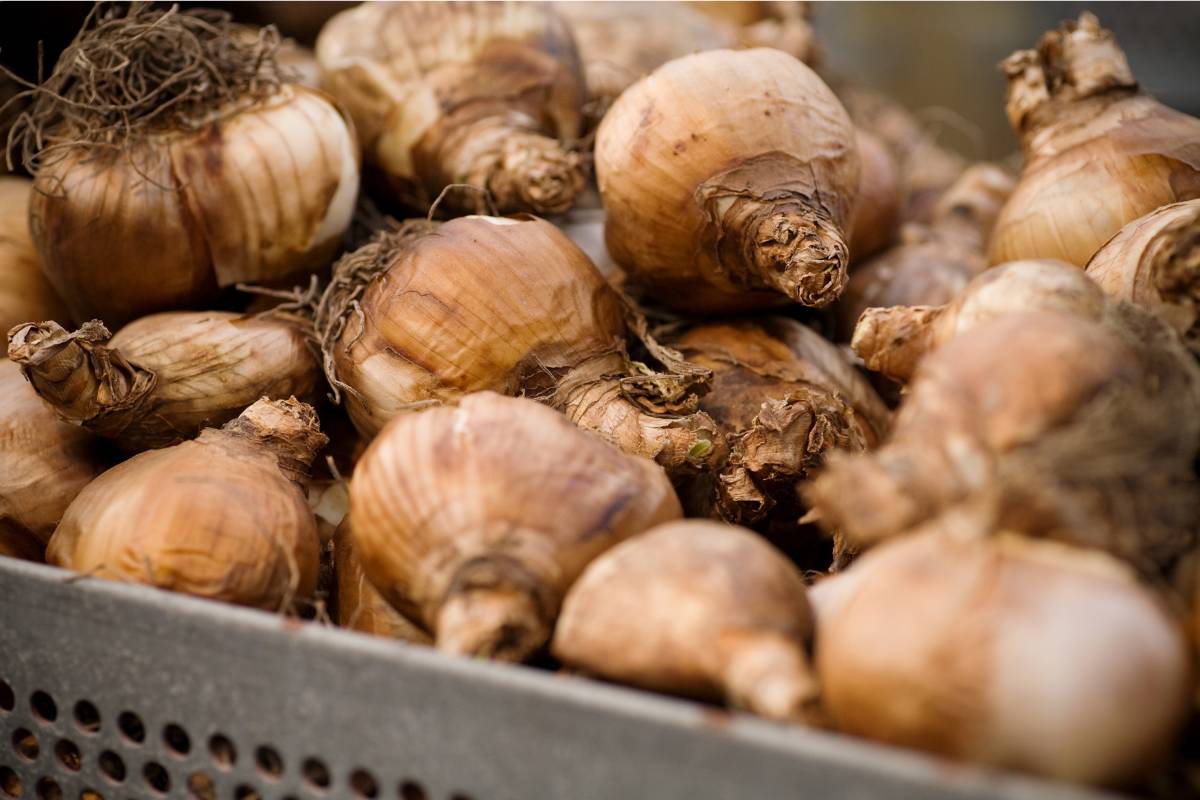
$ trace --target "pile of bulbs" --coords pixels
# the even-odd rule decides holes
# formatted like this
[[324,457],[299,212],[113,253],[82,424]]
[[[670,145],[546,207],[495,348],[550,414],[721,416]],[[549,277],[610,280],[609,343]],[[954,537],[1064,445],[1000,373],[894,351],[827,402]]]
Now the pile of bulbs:
[[1087,12],[1006,60],[1007,112],[1025,153],[1020,177],[937,148],[903,108],[877,93],[821,78],[812,29],[794,4],[428,4],[364,4],[329,19],[312,52],[212,11],[97,7],[45,83],[18,97],[9,153],[33,178],[0,177],[0,317],[9,335],[0,373],[0,554],[235,604],[333,619],[346,627],[462,655],[541,664],[987,765],[1096,785],[1144,787],[1161,775],[1195,706],[1192,665],[1200,629],[1200,481],[1200,121],[1164,107],[1139,88],[1112,34]]

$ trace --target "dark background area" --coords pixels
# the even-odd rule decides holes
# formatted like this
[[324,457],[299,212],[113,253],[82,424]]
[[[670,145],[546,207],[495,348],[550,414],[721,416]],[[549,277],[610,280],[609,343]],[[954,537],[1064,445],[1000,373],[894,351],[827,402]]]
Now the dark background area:
[[[1042,32],[1088,8],[1117,35],[1142,86],[1172,107],[1200,117],[1200,3],[1138,2],[1092,3],[1073,2],[887,3],[861,2],[815,3],[815,23],[824,50],[826,68],[841,76],[887,92],[917,111],[938,131],[942,142],[972,158],[1003,158],[1017,149],[1003,111],[1004,82],[996,64],[1015,49],[1031,47]],[[46,68],[50,70],[59,51],[70,41],[92,4],[83,2],[0,2],[0,62],[29,80],[36,76],[37,40],[45,41]],[[324,19],[352,3],[319,2],[182,3],[183,7],[200,5],[229,9],[241,21],[260,24],[275,22],[284,34],[310,45]]]

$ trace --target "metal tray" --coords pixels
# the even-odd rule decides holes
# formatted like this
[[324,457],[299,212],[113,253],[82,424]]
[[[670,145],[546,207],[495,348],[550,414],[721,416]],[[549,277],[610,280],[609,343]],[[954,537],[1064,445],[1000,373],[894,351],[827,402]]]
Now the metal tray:
[[531,669],[446,657],[435,651],[136,586],[86,579],[49,567],[0,558],[0,797],[95,799],[180,797],[282,800],[289,798],[390,798],[394,800],[485,800],[774,798],[1099,800],[1105,795],[1003,774],[988,773],[838,736],[770,723],[684,701]]

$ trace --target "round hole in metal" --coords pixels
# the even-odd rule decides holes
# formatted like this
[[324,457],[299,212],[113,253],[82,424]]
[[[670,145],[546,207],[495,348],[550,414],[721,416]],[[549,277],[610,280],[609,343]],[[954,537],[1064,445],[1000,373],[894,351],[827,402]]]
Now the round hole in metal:
[[170,723],[165,726],[163,730],[163,741],[167,748],[171,753],[180,757],[186,756],[190,751],[191,744],[189,736],[182,726],[174,723]]
[[63,796],[62,790],[58,783],[52,777],[46,776],[40,779],[35,786],[35,791],[36,797],[40,800],[62,800]]
[[153,791],[159,794],[166,794],[170,788],[170,776],[164,766],[156,762],[152,761],[146,763],[143,768],[143,777],[148,787]]
[[255,750],[255,760],[259,770],[268,778],[277,779],[281,776],[284,770],[284,761],[276,749],[269,745],[262,745]]
[[11,734],[11,742],[13,751],[18,757],[27,762],[35,761],[38,757],[40,749],[36,736],[29,730],[25,728],[18,728]]
[[55,746],[55,754],[59,762],[67,769],[71,771],[76,772],[80,770],[82,766],[82,756],[78,747],[71,741],[67,739],[60,739]]
[[237,752],[234,743],[225,735],[218,733],[210,737],[208,744],[209,752],[216,766],[224,770],[232,769],[237,759]]
[[190,774],[187,778],[186,783],[189,797],[195,800],[217,800],[216,788],[212,778],[206,773],[198,771]]
[[104,800],[103,795],[90,788],[84,788],[79,795],[79,800]]
[[51,695],[44,691],[38,690],[32,694],[30,700],[31,708],[35,717],[40,721],[50,723],[55,721],[57,717],[57,706]]
[[98,760],[99,767],[102,774],[113,783],[121,783],[125,780],[126,774],[126,770],[124,762],[119,755],[111,751],[106,750],[101,753]]
[[0,766],[0,796],[8,798],[18,798],[22,796],[23,790],[23,786],[19,777],[14,770],[6,766]]
[[405,780],[399,785],[398,794],[401,800],[427,800],[428,796],[423,786],[418,782],[410,780]]
[[234,796],[236,800],[261,800],[261,796],[253,786],[243,784],[236,787]]
[[371,799],[378,797],[378,783],[372,774],[368,771],[361,768],[357,768],[350,773],[349,780],[350,786],[354,794],[359,797]]
[[0,678],[0,712],[8,713],[12,711],[15,706],[15,694],[11,686],[5,681]]
[[450,795],[450,800],[475,800],[472,796],[461,792],[457,792]]
[[87,734],[95,734],[100,730],[101,722],[101,718],[98,710],[94,704],[87,700],[80,700],[75,705],[73,710],[76,724],[81,731]]
[[136,744],[142,744],[145,740],[145,727],[143,722],[139,716],[135,713],[130,711],[124,711],[118,717],[117,721],[118,727],[124,737],[129,741]]
[[313,787],[322,790],[327,789],[330,785],[331,781],[329,771],[325,763],[320,759],[315,757],[311,757],[304,760],[301,768],[305,781]]

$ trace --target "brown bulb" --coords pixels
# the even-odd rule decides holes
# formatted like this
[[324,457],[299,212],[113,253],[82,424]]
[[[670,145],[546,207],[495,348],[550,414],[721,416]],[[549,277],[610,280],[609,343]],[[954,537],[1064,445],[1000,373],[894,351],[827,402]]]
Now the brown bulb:
[[439,650],[519,662],[529,657],[546,644],[564,594],[586,565],[604,550],[656,524],[680,516],[679,503],[663,471],[648,460],[627,455],[536,402],[484,392],[465,396],[458,404],[398,415],[378,436],[358,463],[351,485],[351,520],[353,543],[368,579],[397,610],[433,634]]
[[812,715],[818,694],[805,649],[813,624],[801,574],[778,552],[748,529],[691,519],[658,526],[597,558],[568,593],[554,638],[552,653],[567,665],[607,679],[654,690],[729,702],[732,706],[774,719],[800,722]]
[[993,767],[1025,771],[1061,780],[1104,785],[1123,784],[1147,774],[1165,760],[1187,711],[1191,677],[1186,645],[1178,627],[1154,594],[1138,583],[1131,570],[1108,556],[1012,535],[984,538],[967,531],[933,531],[905,536],[865,555],[844,574],[827,581],[838,589],[822,608],[817,655],[824,707],[835,726],[848,733]]
[[440,207],[449,210],[532,211],[543,215],[567,211],[587,183],[583,157],[573,150],[573,140],[581,134],[585,88],[580,64],[567,26],[549,6],[532,3],[366,3],[336,15],[322,29],[316,48],[323,86],[351,112],[369,162],[388,191],[400,201],[424,210],[451,184],[471,184],[477,191],[450,191]]
[[242,283],[287,285],[329,265],[349,224],[359,186],[359,153],[354,131],[326,94],[284,81],[276,56],[279,35],[269,27],[251,35],[223,12],[135,5],[100,7],[61,56],[51,76],[31,94],[32,106],[13,129],[25,165],[37,178],[30,204],[31,229],[47,276],[77,321],[97,318],[114,327],[150,312],[209,305],[220,290]]
[[326,442],[312,408],[293,399],[277,401],[262,399],[221,429],[205,429],[197,439],[135,456],[97,477],[73,500],[50,540],[46,555],[49,563],[96,577],[145,584],[200,597],[280,611],[315,591],[318,572],[318,539],[316,522],[299,481],[303,479],[315,454]]
[[412,220],[340,260],[316,318],[331,383],[340,390],[352,420],[365,437],[373,436],[398,412],[453,400],[483,390],[537,398],[566,412],[577,423],[598,432],[628,452],[656,459],[674,476],[695,474],[719,462],[724,450],[711,420],[696,411],[696,397],[710,376],[659,347],[655,358],[672,362],[659,372],[628,355],[626,317],[636,317],[581,250],[551,224],[539,219],[470,216],[439,224]]
[[1100,27],[1097,17],[1086,11],[1079,18],[1043,35],[1035,49],[1014,52],[1002,65],[1008,80],[1007,114],[1022,143],[1026,161],[1018,184],[999,217],[988,249],[991,263],[1037,258],[1059,259],[1083,267],[1103,244],[1129,222],[1166,204],[1200,197],[1200,120],[1166,107],[1139,89],[1124,55],[1111,32]]
[[745,310],[793,302],[820,307],[834,301],[844,286],[848,253],[846,239],[859,182],[859,163],[852,124],[835,96],[807,66],[778,50],[758,49],[741,51],[713,50],[673,60],[625,91],[604,118],[596,138],[597,179],[607,215],[605,240],[614,259],[654,300],[680,310],[703,313]]
[[954,337],[920,362],[885,444],[869,454],[834,454],[806,494],[825,526],[842,531],[855,545],[866,545],[952,513],[972,511],[987,530],[1009,529],[1113,552],[1149,575],[1156,575],[1193,546],[1200,491],[1191,467],[1200,442],[1200,419],[1190,411],[1200,399],[1200,369],[1173,331],[1146,311],[1123,304],[1106,309],[1101,320],[1058,311],[1014,312],[990,319]]
[[11,358],[19,364],[36,391],[63,420],[81,426],[116,443],[129,453],[174,444],[232,419],[260,397],[313,399],[320,368],[299,325],[283,316],[242,316],[231,312],[203,312],[170,312],[148,316],[130,323],[111,336],[99,321],[90,321],[71,334],[53,322],[30,323],[14,328],[10,336]]

